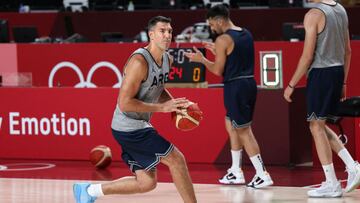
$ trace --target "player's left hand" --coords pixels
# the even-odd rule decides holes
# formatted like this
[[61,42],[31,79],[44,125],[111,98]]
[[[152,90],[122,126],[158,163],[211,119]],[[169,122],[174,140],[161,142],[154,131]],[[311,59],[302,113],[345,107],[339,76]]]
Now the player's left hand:
[[188,59],[189,57],[190,62],[197,62],[201,63],[204,56],[203,55],[195,46],[193,48],[195,52],[185,52],[185,55]]
[[284,95],[283,95],[286,101],[288,102],[292,102],[291,96],[294,90],[294,88],[289,88],[291,87],[287,86],[284,92]]
[[202,42],[202,43],[206,49],[210,51],[213,55],[216,55],[215,48],[215,44],[211,42]]

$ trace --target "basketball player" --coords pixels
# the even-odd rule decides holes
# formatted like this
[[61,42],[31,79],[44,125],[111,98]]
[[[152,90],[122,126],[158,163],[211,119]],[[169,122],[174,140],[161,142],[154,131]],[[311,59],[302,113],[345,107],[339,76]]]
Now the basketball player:
[[[227,171],[227,173],[218,181],[222,184],[244,184],[245,182],[244,174],[243,173],[241,167],[243,147],[240,140],[239,136],[237,134],[236,130],[232,127],[231,122],[228,116],[226,116],[225,119],[225,127],[230,139],[231,157],[232,162],[231,166]],[[212,52],[215,56],[215,45],[214,43],[206,42],[202,42],[205,47],[205,48]]]
[[152,126],[149,122],[151,116],[153,112],[181,112],[178,108],[187,107],[189,102],[186,98],[178,98],[174,99],[164,87],[164,83],[167,82],[170,66],[172,60],[166,51],[171,43],[172,35],[171,19],[162,16],[158,16],[151,19],[148,24],[148,31],[150,42],[146,47],[137,49],[129,58],[124,70],[124,78],[112,122],[112,132],[115,139],[120,145],[122,149],[122,158],[130,168],[134,175],[130,177],[125,177],[106,183],[100,184],[78,183],[74,184],[74,195],[77,203],[88,203],[93,202],[99,197],[104,195],[144,193],[152,190],[156,187],[157,181],[157,176],[156,167],[160,162],[168,166],[176,187],[184,202],[191,203],[197,202],[192,183],[183,154],[172,144],[161,136]]
[[[203,63],[209,71],[219,76],[223,75],[224,89],[224,99],[225,107],[227,112],[226,117],[227,122],[236,133],[229,134],[235,138],[230,137],[231,145],[236,147],[233,151],[238,151],[243,146],[256,170],[256,174],[248,186],[255,188],[261,188],[274,184],[269,174],[265,169],[260,153],[260,149],[251,129],[252,118],[256,100],[257,88],[254,78],[254,45],[251,33],[246,29],[234,25],[229,17],[229,11],[227,7],[223,5],[216,5],[208,10],[207,17],[208,22],[212,31],[220,35],[217,38],[213,47],[212,44],[207,44],[207,48],[212,49],[215,54],[215,61],[213,62],[205,58],[201,52],[194,46],[195,52],[185,54],[191,61]],[[219,180],[221,183],[243,183],[243,174],[238,165],[230,168],[225,176],[229,181],[225,182],[224,178]],[[240,177],[234,179],[233,176]],[[239,182],[230,180],[239,180]]]
[[296,85],[303,75],[307,72],[307,119],[310,123],[310,129],[316,146],[317,152],[325,174],[326,181],[318,188],[308,191],[308,196],[313,197],[338,197],[342,196],[342,190],[341,185],[336,176],[333,164],[331,150],[332,148],[346,164],[348,175],[347,185],[344,191],[349,192],[355,189],[360,183],[360,167],[358,162],[355,162],[347,150],[333,131],[325,124],[326,118],[330,117],[335,115],[340,99],[345,99],[346,82],[349,70],[351,53],[348,26],[348,19],[345,9],[338,2],[331,0],[314,0],[314,7],[304,16],[305,36],[305,41],[302,55],[293,76],[284,92],[284,96],[287,101],[291,102],[291,96]]

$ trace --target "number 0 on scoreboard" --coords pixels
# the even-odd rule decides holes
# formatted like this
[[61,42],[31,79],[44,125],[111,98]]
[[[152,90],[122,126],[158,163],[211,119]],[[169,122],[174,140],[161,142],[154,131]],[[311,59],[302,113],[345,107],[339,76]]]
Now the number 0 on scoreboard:
[[261,88],[279,89],[283,87],[282,68],[282,52],[280,51],[260,51],[260,66],[261,84]]

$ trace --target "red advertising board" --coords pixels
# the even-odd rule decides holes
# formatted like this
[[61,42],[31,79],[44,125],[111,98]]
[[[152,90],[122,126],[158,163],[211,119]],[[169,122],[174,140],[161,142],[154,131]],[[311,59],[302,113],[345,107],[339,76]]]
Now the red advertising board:
[[[33,86],[57,86],[61,87],[66,86],[71,87],[79,84],[82,80],[86,81],[87,77],[91,76],[91,82],[97,86],[101,86],[112,87],[119,81],[116,73],[112,69],[118,69],[121,74],[123,71],[123,67],[131,53],[138,48],[146,45],[139,43],[110,44],[100,43],[83,43],[81,44],[21,44],[17,45],[18,53],[18,72],[32,72]],[[303,43],[275,42],[255,42],[255,78],[260,85],[260,51],[281,51],[282,55],[283,79],[285,85],[290,79],[291,75],[294,71],[296,67],[297,61],[300,56]],[[222,79],[207,71],[206,78],[209,84],[221,83]],[[177,44],[173,43],[171,47],[188,47],[190,48],[194,46],[201,47],[201,44],[195,44],[183,43]],[[214,57],[208,52],[208,58],[212,59]],[[304,85],[305,80],[302,80],[299,85]]]
[[[45,159],[88,160],[90,151],[93,147],[103,144],[108,146],[112,149],[115,160],[120,160],[120,148],[112,137],[110,128],[113,111],[115,107],[118,90],[111,88],[36,88],[0,88],[0,158]],[[224,110],[222,102],[222,89],[178,89],[171,89],[172,94],[176,97],[184,96],[198,103],[205,117],[198,128],[188,132],[184,132],[177,130],[171,120],[169,113],[156,113],[151,121],[160,134],[175,144],[185,155],[189,162],[206,163],[213,163],[228,140],[224,125]]]
[[[126,43],[122,44],[108,43],[82,43],[79,44],[0,44],[0,50],[3,54],[0,63],[0,76],[2,72],[9,72],[30,73],[32,76],[32,85],[38,87],[72,87],[76,85],[80,87],[90,83],[90,86],[109,87],[116,85],[119,81],[123,72],[123,67],[131,53],[136,49],[145,45],[140,43]],[[261,61],[260,53],[265,52],[274,52],[281,53],[280,62],[282,70],[281,73],[284,87],[290,81],[291,77],[297,66],[297,64],[303,46],[303,42],[255,42],[255,78],[258,84],[261,84]],[[347,83],[348,91],[348,96],[355,96],[360,94],[360,80],[355,79],[359,73],[359,69],[353,68],[360,65],[360,52],[353,52],[350,71]],[[207,71],[206,74],[206,81],[210,84],[221,83],[222,79]],[[186,47],[201,46],[200,44],[178,43],[178,44],[173,43],[171,47]],[[352,41],[351,45],[353,50],[360,49],[360,42]],[[305,77],[299,82],[298,86],[305,86]],[[207,52],[209,59],[214,58],[211,54]]]

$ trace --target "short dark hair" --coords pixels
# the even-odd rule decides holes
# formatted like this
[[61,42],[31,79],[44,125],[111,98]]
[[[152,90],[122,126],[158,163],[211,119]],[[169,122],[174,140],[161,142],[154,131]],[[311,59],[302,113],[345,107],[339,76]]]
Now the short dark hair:
[[171,23],[171,18],[166,17],[162,16],[156,16],[154,17],[149,20],[147,29],[150,30],[159,22],[167,23]]
[[214,6],[209,9],[206,17],[208,19],[217,17],[221,17],[227,19],[229,19],[230,15],[230,13],[228,7],[223,4],[219,4]]

